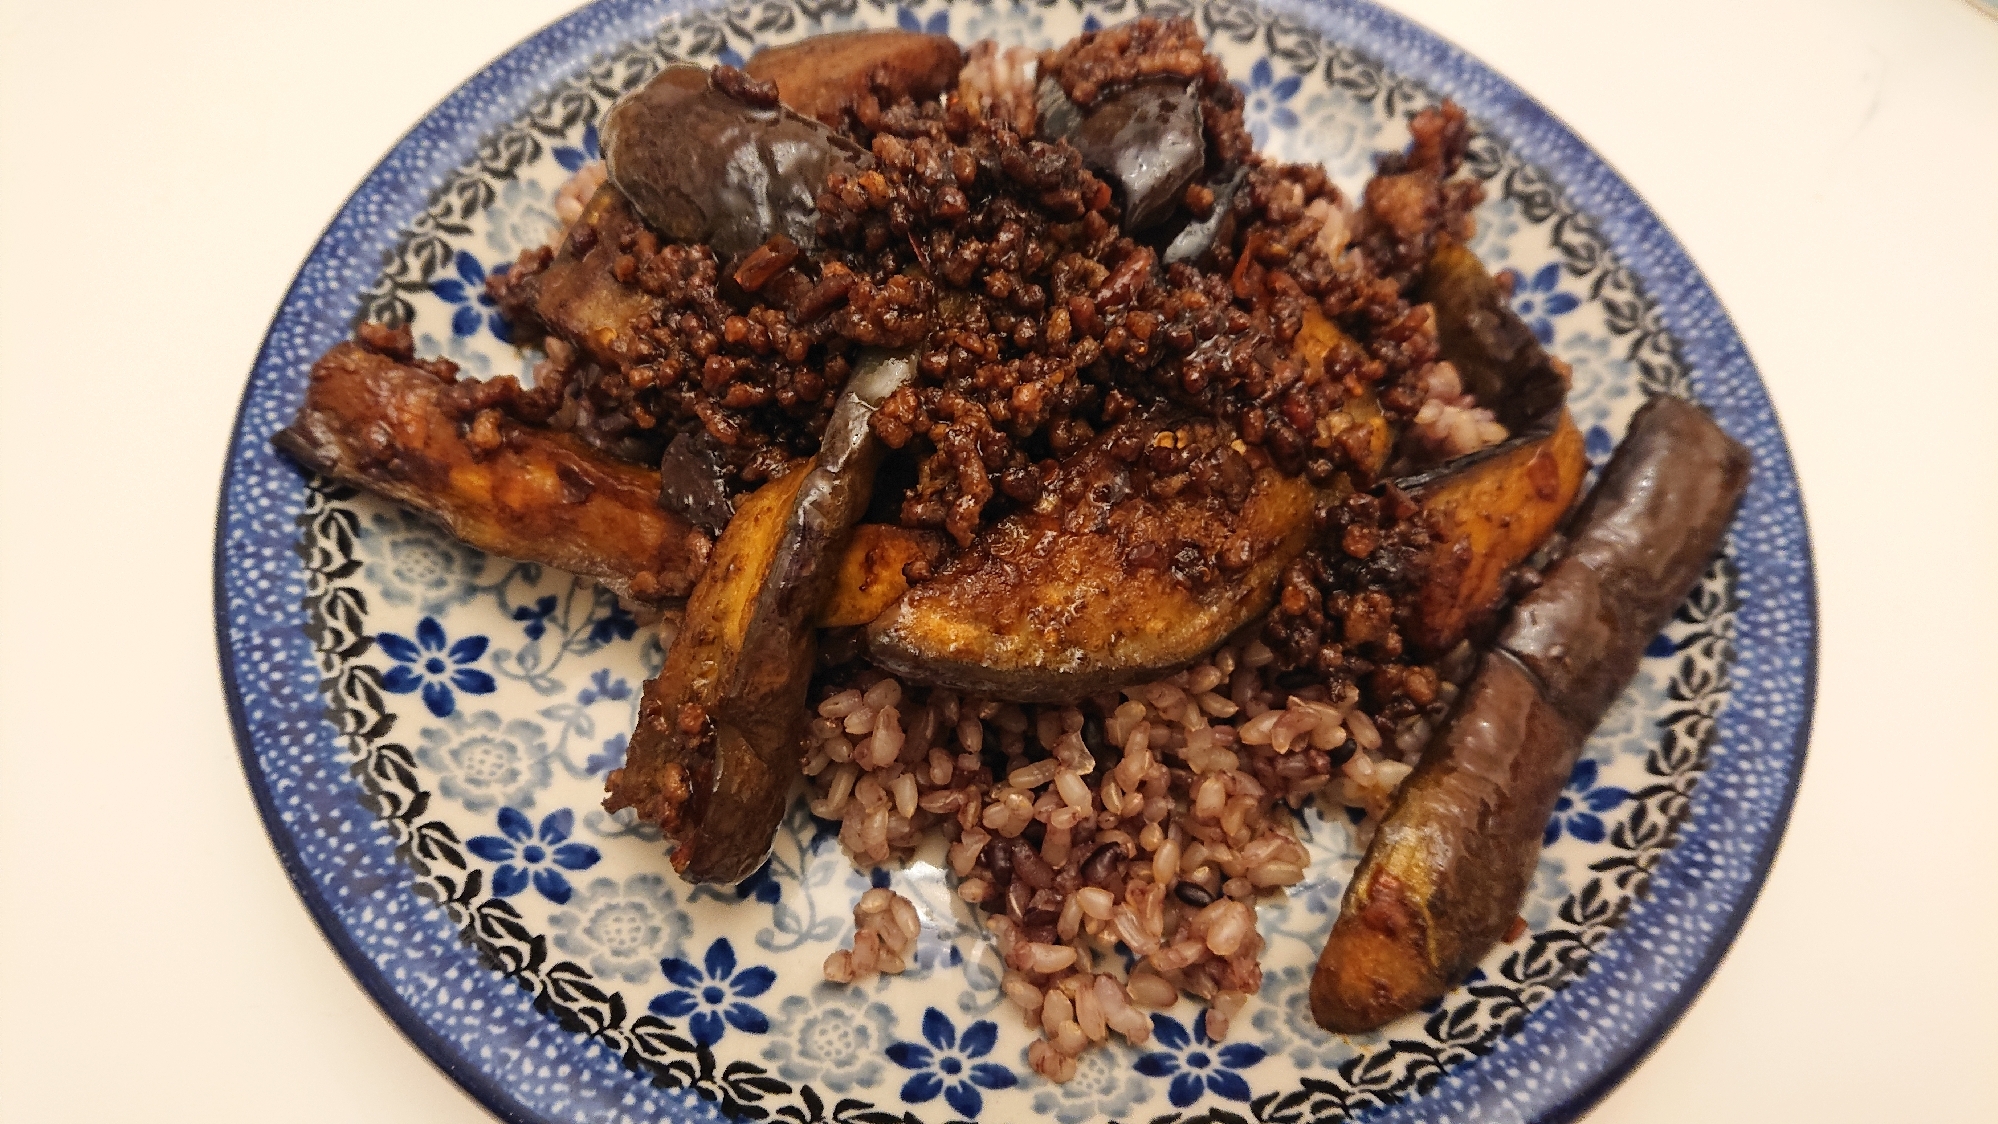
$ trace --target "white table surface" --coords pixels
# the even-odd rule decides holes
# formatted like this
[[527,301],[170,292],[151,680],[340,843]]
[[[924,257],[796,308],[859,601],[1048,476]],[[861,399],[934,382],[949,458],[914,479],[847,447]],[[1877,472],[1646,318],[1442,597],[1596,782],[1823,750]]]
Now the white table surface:
[[[406,1042],[348,977],[283,879],[241,776],[222,701],[211,622],[210,550],[217,483],[233,411],[264,327],[293,272],[336,207],[389,144],[462,79],[565,8],[563,0],[109,3],[0,2],[0,771],[0,1118],[10,1121],[482,1122],[491,1119]],[[1714,980],[1654,1056],[1588,1118],[1594,1124],[1682,1121],[1997,1120],[1998,738],[1979,712],[1998,678],[1998,441],[1998,25],[1959,0],[1678,0],[1674,2],[1399,0],[1395,5],[1480,56],[1564,117],[1652,201],[1729,306],[1772,392],[1802,475],[1819,570],[1824,635],[1815,739],[1790,831],[1760,902]]]

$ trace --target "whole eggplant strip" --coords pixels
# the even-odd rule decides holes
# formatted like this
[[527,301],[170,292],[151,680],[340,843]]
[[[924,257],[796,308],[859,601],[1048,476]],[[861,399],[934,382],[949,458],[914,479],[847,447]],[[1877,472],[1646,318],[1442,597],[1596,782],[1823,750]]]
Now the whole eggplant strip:
[[1430,746],[1398,794],[1353,877],[1311,983],[1313,1018],[1328,1030],[1355,1033],[1377,1028],[1444,995],[1511,927],[1537,864],[1542,831],[1590,732],[1634,673],[1642,653],[1712,560],[1748,481],[1749,456],[1698,407],[1675,398],[1658,398],[1637,413],[1628,435],[1578,515],[1571,547],[1538,589],[1521,600],[1496,649],[1486,655],[1447,729]]
[[691,882],[736,883],[762,865],[800,774],[806,699],[816,654],[816,621],[838,575],[853,527],[865,511],[884,447],[871,433],[870,417],[888,395],[914,378],[915,362],[907,354],[875,355],[863,360],[846,384],[813,462],[749,496],[716,544],[714,562],[698,583],[660,676],[646,683],[626,763],[607,778],[606,810],[634,808],[642,819],[657,824],[678,843],[671,862]]
[[[633,601],[657,603],[686,596],[709,560],[709,536],[657,505],[658,474],[605,456],[566,435],[492,418],[462,422],[450,405],[451,384],[432,373],[345,341],[315,363],[303,407],[293,424],[273,437],[273,444],[313,471],[382,495],[431,518],[460,540],[483,551],[585,575]],[[489,423],[493,430],[476,444],[472,434]]]

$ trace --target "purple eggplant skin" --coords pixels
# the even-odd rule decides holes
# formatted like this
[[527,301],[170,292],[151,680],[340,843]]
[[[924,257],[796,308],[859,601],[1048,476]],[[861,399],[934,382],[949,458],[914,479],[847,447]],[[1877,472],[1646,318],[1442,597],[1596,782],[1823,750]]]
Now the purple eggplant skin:
[[1523,598],[1450,719],[1395,798],[1351,882],[1311,983],[1310,1002],[1315,1021],[1330,1031],[1356,1034],[1374,1029],[1447,993],[1510,928],[1532,878],[1545,825],[1588,736],[1634,673],[1646,647],[1710,564],[1747,484],[1751,458],[1698,407],[1677,398],[1658,398],[1643,408],[1574,522],[1570,546],[1537,589]]
[[1216,244],[1232,244],[1237,217],[1233,214],[1233,200],[1247,178],[1248,168],[1237,169],[1224,179],[1209,184],[1215,195],[1208,217],[1189,221],[1174,234],[1161,254],[1161,263],[1168,266],[1182,261],[1192,263],[1198,262]]
[[640,216],[670,241],[708,244],[724,266],[780,234],[808,252],[816,247],[816,199],[832,172],[855,176],[872,164],[870,156],[848,139],[784,106],[751,104],[716,87],[708,70],[690,63],[668,66],[645,85],[621,98],[607,113],[600,138],[609,177],[631,201]]
[[907,353],[875,353],[864,358],[842,390],[815,460],[746,497],[690,598],[683,623],[659,676],[647,682],[625,765],[607,777],[607,811],[630,807],[677,842],[672,863],[690,883],[734,883],[762,865],[801,774],[800,745],[808,718],[807,693],[816,661],[819,612],[840,572],[853,527],[865,512],[884,448],[871,432],[871,417],[888,395],[913,380],[917,366]]
[[1193,88],[1176,81],[1143,82],[1107,96],[1085,110],[1070,100],[1055,78],[1043,78],[1037,90],[1043,136],[1066,141],[1079,151],[1086,166],[1105,177],[1118,188],[1123,212],[1122,227],[1128,234],[1146,230],[1172,217],[1188,186],[1201,174],[1206,162],[1204,131],[1199,98]]
[[1447,241],[1437,247],[1425,269],[1418,298],[1434,308],[1441,354],[1455,366],[1465,389],[1495,411],[1498,421],[1514,432],[1564,405],[1569,383],[1564,372],[1540,344],[1530,327],[1512,310],[1509,299],[1475,254],[1459,243]]
[[729,487],[728,470],[724,447],[703,428],[678,434],[667,446],[660,460],[661,487],[658,505],[714,535],[719,535],[736,513],[736,500]]
[[1540,587],[1519,602],[1497,642],[1532,670],[1552,700],[1579,728],[1591,730],[1634,674],[1647,644],[1663,627],[1711,560],[1749,479],[1749,452],[1720,429],[1699,406],[1675,397],[1660,396],[1639,410],[1624,441],[1576,515],[1568,551],[1546,574]]

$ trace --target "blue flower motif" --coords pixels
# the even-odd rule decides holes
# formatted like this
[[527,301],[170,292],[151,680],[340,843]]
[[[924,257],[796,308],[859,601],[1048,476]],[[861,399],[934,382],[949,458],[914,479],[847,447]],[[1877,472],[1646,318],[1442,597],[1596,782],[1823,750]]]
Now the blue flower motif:
[[1083,22],[1082,29],[1085,33],[1098,31],[1102,29],[1103,25],[1096,15],[1093,12],[1086,15]]
[[1599,814],[1613,810],[1631,796],[1625,789],[1611,786],[1597,787],[1599,765],[1594,759],[1584,758],[1577,763],[1564,790],[1558,800],[1544,835],[1543,845],[1551,845],[1564,831],[1574,838],[1591,843],[1601,842],[1605,835],[1605,826]]
[[769,1028],[768,1018],[755,1006],[741,1001],[764,994],[775,981],[775,972],[767,966],[751,966],[738,972],[735,954],[727,937],[717,938],[709,947],[699,967],[678,958],[668,958],[659,962],[664,975],[679,988],[657,995],[648,1006],[653,1013],[665,1018],[689,1018],[688,1026],[697,1044],[711,1047],[722,1038],[729,1026],[748,1034],[765,1034]]
[[[596,124],[587,125],[580,147],[562,146],[555,147],[552,154],[560,165],[568,172],[573,173],[581,169],[584,164],[600,158],[599,134]],[[738,61],[729,65],[741,65]]]
[[358,548],[366,561],[362,575],[388,605],[413,606],[420,613],[436,615],[479,594],[479,580],[487,566],[488,556],[440,534],[434,526],[399,508],[392,513],[374,513],[360,531]]
[[938,11],[930,15],[926,21],[920,18],[909,7],[900,7],[897,11],[897,22],[901,29],[911,32],[934,35],[949,35],[949,13],[947,9]]
[[1195,1017],[1192,1035],[1175,1019],[1160,1013],[1152,1014],[1154,1042],[1164,1048],[1143,1055],[1135,1062],[1137,1072],[1152,1078],[1171,1078],[1168,1094],[1172,1106],[1183,1108],[1193,1103],[1205,1092],[1243,1103],[1250,1101],[1249,1085],[1237,1071],[1249,1068],[1266,1058],[1263,1048],[1246,1042],[1219,1046],[1208,1037],[1204,1017]]
[[601,876],[584,885],[567,909],[550,914],[556,948],[584,962],[600,977],[616,977],[634,985],[651,979],[661,955],[677,947],[691,933],[691,924],[666,877],[646,871],[628,876],[622,883]]
[[744,65],[746,60],[732,47],[724,46],[717,56],[716,61],[717,65],[724,65],[741,69]]
[[894,1014],[887,1005],[870,999],[863,988],[819,984],[804,994],[784,997],[762,1058],[775,1064],[778,1075],[793,1083],[815,1082],[836,1095],[876,1085],[881,1080],[883,1050],[893,1039]]
[[1530,280],[1522,280],[1522,275],[1510,268],[1501,271],[1501,276],[1509,279],[1513,293],[1512,308],[1529,326],[1543,346],[1552,346],[1554,333],[1552,318],[1572,311],[1580,306],[1580,301],[1572,295],[1558,290],[1561,268],[1558,263],[1549,263],[1536,272]]
[[1130,1072],[1127,1049],[1107,1044],[1103,1047],[1088,1050],[1076,1059],[1075,1073],[1069,1081],[1061,1083],[1043,1083],[1035,1092],[1032,1104],[1033,1115],[1052,1118],[1059,1124],[1085,1124],[1092,1121],[1130,1119],[1133,1106],[1149,1101],[1155,1083]]
[[[469,251],[460,250],[455,256],[454,265],[457,277],[432,281],[430,291],[446,303],[456,307],[451,321],[454,337],[468,337],[476,335],[483,323],[502,343],[511,343],[509,325],[496,309],[494,302],[486,289],[487,271]],[[510,264],[502,264],[490,271],[495,276],[503,274],[510,268]]]
[[432,714],[440,718],[450,716],[457,709],[453,689],[472,695],[491,694],[496,688],[496,681],[487,673],[468,666],[483,657],[488,645],[487,637],[473,635],[449,644],[443,628],[434,617],[425,616],[419,624],[415,641],[390,632],[376,635],[376,643],[397,663],[383,676],[383,687],[392,693],[405,694],[421,691],[423,701]]
[[1285,131],[1297,129],[1300,120],[1289,103],[1302,86],[1302,76],[1292,75],[1278,80],[1267,57],[1260,57],[1253,65],[1248,84],[1235,83],[1245,96],[1244,115],[1256,144],[1260,147],[1267,142],[1269,128]]
[[545,634],[547,619],[557,610],[558,598],[552,594],[539,598],[533,606],[516,606],[512,614],[512,620],[524,622],[523,631],[529,640],[538,640]]
[[500,809],[497,820],[502,836],[481,835],[467,841],[468,849],[485,861],[502,863],[493,874],[493,895],[510,898],[526,889],[530,882],[543,897],[556,904],[566,904],[572,896],[572,887],[560,870],[583,871],[595,865],[601,858],[599,851],[589,844],[566,842],[574,826],[574,813],[565,808],[549,813],[542,820],[537,831],[524,814],[511,806]]
[[916,1071],[902,1086],[900,1095],[907,1104],[923,1104],[942,1094],[948,1105],[964,1119],[976,1118],[984,1105],[980,1088],[993,1091],[1013,1087],[1018,1081],[1012,1071],[1001,1064],[977,1061],[991,1053],[997,1039],[997,1024],[987,1019],[971,1023],[960,1036],[950,1018],[934,1007],[925,1010],[922,1022],[923,1038],[929,1043],[897,1042],[886,1050],[888,1058],[903,1068]]
[[636,633],[637,623],[635,616],[624,609],[622,605],[612,602],[607,615],[593,624],[589,633],[590,641],[599,647],[608,644],[614,639],[628,640]]

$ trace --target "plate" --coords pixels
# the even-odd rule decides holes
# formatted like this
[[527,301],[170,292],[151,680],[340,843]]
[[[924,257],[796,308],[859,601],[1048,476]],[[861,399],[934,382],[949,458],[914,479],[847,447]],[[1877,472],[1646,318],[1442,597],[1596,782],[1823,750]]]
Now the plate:
[[[1494,72],[1415,25],[1356,0],[881,4],[865,0],[752,0],[726,5],[605,0],[539,32],[458,89],[401,140],[337,215],[287,293],[248,382],[223,481],[216,549],[217,630],[244,769],[293,883],[352,972],[408,1037],[485,1105],[507,1121],[757,1119],[870,1123],[1051,1117],[1065,1124],[1569,1119],[1602,1095],[1661,1037],[1714,968],[1759,888],[1786,820],[1802,761],[1814,691],[1815,600],[1806,526],[1785,443],[1752,362],[1709,287],[1636,193],[1563,125]],[[1366,178],[1373,152],[1402,147],[1410,114],[1446,95],[1466,106],[1481,130],[1468,166],[1487,185],[1475,250],[1515,276],[1514,308],[1575,371],[1571,408],[1599,465],[1638,404],[1657,393],[1694,396],[1755,453],[1754,479],[1725,551],[1659,638],[1562,793],[1517,939],[1494,949],[1463,988],[1378,1033],[1348,1038],[1318,1032],[1304,1004],[1309,971],[1357,856],[1346,822],[1306,816],[1312,879],[1258,910],[1269,943],[1265,984],[1222,1045],[1205,1041],[1193,1003],[1156,1016],[1151,1043],[1093,1050],[1067,1085],[1044,1083],[1024,1061],[1029,1034],[999,995],[999,961],[929,855],[896,867],[857,871],[800,804],[783,827],[770,866],[737,888],[692,888],[671,875],[659,837],[600,811],[602,775],[620,760],[642,682],[663,660],[658,640],[608,595],[565,575],[476,553],[390,505],[302,474],[267,443],[299,406],[311,362],[365,318],[410,321],[421,353],[446,355],[477,376],[522,372],[528,363],[482,296],[482,279],[549,235],[556,187],[595,151],[597,115],[669,57],[738,62],[761,46],[853,26],[896,26],[1045,47],[1143,12],[1192,14],[1247,95],[1246,120],[1265,152],[1323,162],[1350,194]],[[823,985],[822,960],[850,934],[852,902],[871,885],[891,885],[917,902],[925,923],[912,971],[863,988]]]

